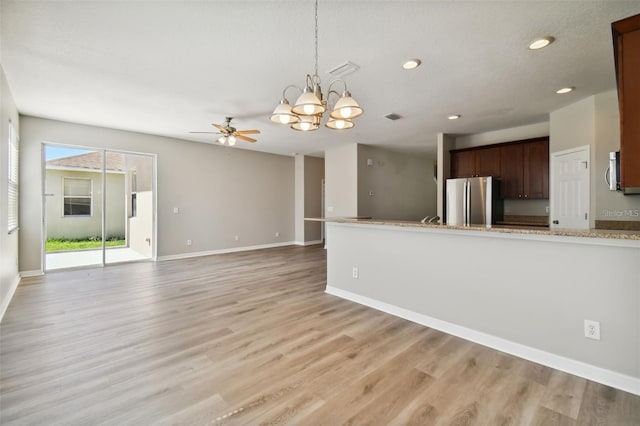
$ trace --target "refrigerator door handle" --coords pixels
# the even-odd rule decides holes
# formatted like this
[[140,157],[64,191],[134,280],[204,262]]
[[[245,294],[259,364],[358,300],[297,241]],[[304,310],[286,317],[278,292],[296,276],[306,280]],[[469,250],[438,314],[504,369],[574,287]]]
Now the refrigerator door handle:
[[468,226],[470,223],[470,183],[468,180],[465,182],[464,189],[463,207],[464,217],[464,226]]

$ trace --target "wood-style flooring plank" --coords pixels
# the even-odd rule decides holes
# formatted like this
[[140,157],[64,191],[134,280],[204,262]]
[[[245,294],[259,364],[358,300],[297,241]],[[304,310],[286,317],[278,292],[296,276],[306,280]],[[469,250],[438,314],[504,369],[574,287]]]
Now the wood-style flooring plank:
[[640,397],[514,357],[324,293],[326,282],[326,253],[321,247],[286,247],[162,262],[148,262],[55,272],[22,280],[0,326],[0,425],[244,425],[273,424],[306,425],[602,425],[640,425]]

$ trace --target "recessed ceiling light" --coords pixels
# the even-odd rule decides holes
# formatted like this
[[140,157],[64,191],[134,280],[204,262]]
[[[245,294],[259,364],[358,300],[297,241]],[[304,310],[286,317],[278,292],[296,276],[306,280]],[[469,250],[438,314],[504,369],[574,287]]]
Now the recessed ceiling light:
[[402,64],[402,67],[406,70],[411,70],[416,68],[421,64],[421,60],[419,59],[417,59],[413,58],[415,59],[410,59],[406,61]]
[[450,120],[455,120],[461,118],[461,115],[457,114],[455,115],[451,115],[447,117]]
[[555,40],[554,37],[548,36],[549,37],[545,37],[537,39],[531,42],[528,47],[531,50],[536,50],[541,49],[547,46],[553,42]]
[[574,90],[576,88],[572,87],[564,87],[566,88],[562,88],[556,91],[557,94],[563,94],[568,93]]

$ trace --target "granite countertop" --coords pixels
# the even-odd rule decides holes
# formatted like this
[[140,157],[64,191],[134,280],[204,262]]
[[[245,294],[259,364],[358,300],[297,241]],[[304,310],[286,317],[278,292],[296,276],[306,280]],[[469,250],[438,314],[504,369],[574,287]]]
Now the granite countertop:
[[376,225],[383,225],[408,227],[454,230],[491,232],[521,234],[536,235],[545,235],[594,238],[633,240],[640,240],[640,232],[636,231],[610,230],[598,229],[578,230],[549,229],[536,226],[528,227],[519,226],[515,227],[511,227],[507,225],[495,225],[490,227],[477,225],[469,226],[453,226],[436,224],[424,223],[417,221],[385,220],[353,218],[336,217],[332,218],[322,218],[324,222],[347,223],[356,223]]

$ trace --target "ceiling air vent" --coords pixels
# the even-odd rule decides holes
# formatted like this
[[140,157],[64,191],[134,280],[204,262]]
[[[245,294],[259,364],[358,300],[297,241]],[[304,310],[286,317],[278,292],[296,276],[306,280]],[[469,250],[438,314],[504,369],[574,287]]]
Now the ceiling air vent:
[[399,119],[402,118],[399,114],[393,113],[391,113],[384,116],[384,117],[390,120],[392,120],[394,121]]
[[348,61],[328,71],[328,73],[337,78],[342,78],[357,71],[359,68],[359,66],[349,61]]

